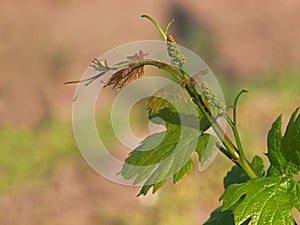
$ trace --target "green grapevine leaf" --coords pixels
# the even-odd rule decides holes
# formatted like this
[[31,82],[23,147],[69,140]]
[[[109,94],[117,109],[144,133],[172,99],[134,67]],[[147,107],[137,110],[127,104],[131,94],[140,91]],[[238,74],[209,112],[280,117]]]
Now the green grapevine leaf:
[[[239,166],[235,165],[234,165],[224,178],[224,182],[223,180],[224,185],[224,189],[226,189],[229,185],[243,183],[249,180],[249,177],[243,172]],[[259,177],[263,177],[264,175],[264,167],[263,160],[258,156],[254,156],[251,163],[252,167],[256,173]]]
[[[216,139],[212,136],[208,134],[203,134],[203,129],[201,129],[201,119],[199,120],[197,111],[190,97],[181,88],[171,92],[171,96],[160,96],[154,99],[150,99],[151,107],[148,106],[150,113],[149,118],[155,123],[162,124],[166,127],[166,131],[153,134],[146,138],[137,148],[133,150],[125,161],[122,169],[121,174],[125,179],[134,179],[134,185],[145,181],[138,195],[146,195],[152,186],[154,194],[167,180],[168,178],[173,177],[173,183],[177,183],[185,174],[189,174],[192,170],[193,166],[193,162],[190,155],[195,151],[199,154],[200,163],[204,164],[206,160],[210,160],[212,153],[206,153],[211,150],[205,147],[215,147],[216,143]],[[178,95],[178,97],[172,95]]]
[[295,174],[299,173],[300,167],[300,114],[296,117],[298,113],[299,108],[295,110],[295,111],[292,115],[286,129],[286,131],[282,139],[282,151],[285,158],[286,158],[289,165],[290,171]]
[[177,172],[173,175],[173,184],[175,184],[184,177],[185,174],[190,174],[192,171],[194,165],[193,160],[190,159],[186,164],[184,167],[183,167]]
[[293,178],[286,176],[283,177],[279,176],[278,177],[258,178],[250,180],[242,184],[234,184],[229,186],[221,197],[223,201],[223,206],[222,211],[227,210],[233,207],[234,219],[236,225],[240,225],[249,218],[251,218],[252,225],[277,224],[295,225],[292,216],[292,208],[295,207],[299,210],[300,198],[300,193],[299,184]]
[[[300,213],[300,202],[299,201],[295,203],[295,207]],[[297,181],[297,187],[298,193],[298,197],[299,199],[300,185],[300,181]]]
[[[212,212],[210,218],[202,225],[235,225],[232,211],[230,210],[228,210],[222,211],[222,206],[220,206]],[[243,223],[242,224],[242,225],[246,225],[249,224],[250,220],[250,218]]]
[[[212,212],[210,217],[206,222],[204,225],[224,225],[222,224],[234,225],[234,219],[232,209],[234,206],[229,209],[222,211],[222,206],[216,209]],[[229,185],[234,184],[238,184],[243,183],[249,180],[249,179],[245,173],[236,165],[234,165],[230,171],[227,174],[224,179],[224,185],[225,191]],[[258,175],[259,177],[263,177],[264,173],[264,165],[262,159],[258,156],[254,156],[251,163],[252,167]],[[246,225],[249,223],[250,219],[245,221],[242,225]]]
[[230,210],[222,211],[222,206],[220,206],[211,213],[210,218],[202,225],[225,225],[223,224],[230,225],[234,225],[234,220],[232,215],[232,211]]
[[207,134],[205,134],[205,133],[200,136],[202,137],[198,139],[198,143],[196,148],[195,151],[197,152],[199,161],[199,171],[202,171],[206,169],[214,158],[216,154],[215,154],[217,150],[216,147],[216,143],[218,143],[218,139],[214,136]]
[[281,134],[282,116],[280,115],[272,125],[272,127],[268,134],[268,138],[267,142],[268,146],[268,153],[266,154],[271,164],[269,169],[267,174],[271,174],[270,173],[275,176],[280,175],[285,173],[285,168],[287,167],[287,163],[281,151],[281,144],[282,138]]
[[297,118],[298,110],[297,108],[292,115],[286,129],[284,136],[281,135],[282,117],[283,116],[279,116],[273,124],[271,129],[268,134],[268,151],[267,155],[271,164],[268,170],[268,176],[273,176],[287,174],[297,174],[300,169],[300,114]]

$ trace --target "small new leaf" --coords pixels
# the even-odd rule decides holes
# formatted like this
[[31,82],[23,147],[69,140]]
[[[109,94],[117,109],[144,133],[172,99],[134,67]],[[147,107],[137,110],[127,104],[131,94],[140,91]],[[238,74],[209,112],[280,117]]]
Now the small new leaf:
[[136,62],[143,60],[143,58],[149,53],[143,53],[140,49],[139,54],[136,53],[132,56],[128,56],[127,59],[131,61],[130,62],[131,64],[127,67],[121,69],[114,73],[107,83],[103,86],[106,87],[114,84],[113,88],[117,88],[118,91],[129,83],[137,79],[138,79],[144,75],[144,66],[138,66],[137,67]]
[[223,201],[223,211],[230,209],[234,206],[234,221],[236,225],[240,225],[250,217],[252,225],[278,224],[295,225],[292,216],[292,208],[295,207],[299,210],[300,198],[299,186],[293,178],[285,176],[285,177],[277,176],[279,177],[258,178],[249,180],[248,182],[241,184],[234,184],[229,186],[221,197]]

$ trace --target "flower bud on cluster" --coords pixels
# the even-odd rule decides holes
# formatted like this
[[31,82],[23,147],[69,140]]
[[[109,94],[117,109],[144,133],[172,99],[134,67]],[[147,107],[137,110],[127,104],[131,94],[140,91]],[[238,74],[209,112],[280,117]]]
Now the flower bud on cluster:
[[178,67],[182,67],[186,62],[186,57],[180,52],[180,48],[179,47],[172,36],[170,35],[168,35],[167,40],[167,49],[168,53],[171,58],[171,64],[174,66]]
[[223,101],[219,100],[215,93],[214,92],[210,87],[207,82],[203,81],[201,83],[201,88],[206,99],[208,103],[209,110],[214,117],[216,118],[223,115],[226,111],[226,107]]

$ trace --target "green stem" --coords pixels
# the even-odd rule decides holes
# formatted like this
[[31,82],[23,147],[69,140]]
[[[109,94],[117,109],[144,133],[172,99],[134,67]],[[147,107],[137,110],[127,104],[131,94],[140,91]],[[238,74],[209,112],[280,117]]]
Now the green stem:
[[247,175],[250,179],[257,178],[258,176],[247,159],[245,158],[241,158],[240,161],[240,163],[238,164],[240,167]]
[[[165,34],[167,34],[170,26],[174,23],[175,20],[173,18],[168,24],[165,30]],[[166,40],[165,39],[165,41],[166,41]]]
[[[239,154],[239,159],[238,161],[234,161],[247,175],[250,179],[258,177],[256,173],[249,162],[246,158],[243,151],[241,143],[239,137],[236,127],[237,126],[234,126],[232,121],[226,113],[225,117],[227,121],[230,125],[232,128],[238,148],[236,148],[236,152],[240,153]],[[227,137],[229,136],[224,136],[224,138]],[[222,152],[224,153],[223,150]]]
[[242,89],[238,94],[235,99],[233,109],[233,121],[235,125],[237,122],[236,115],[237,103],[239,99],[240,96],[244,93],[249,92],[245,89]]
[[239,98],[243,93],[248,92],[246,89],[242,89],[238,94],[235,99],[233,107],[233,122],[230,118],[226,113],[225,117],[228,123],[232,129],[235,139],[238,149],[240,156],[243,160],[245,158],[244,151],[241,142],[237,127],[237,103],[239,99]]
[[238,151],[241,158],[245,158],[242,146],[238,132],[236,125],[227,114],[225,114],[225,118],[228,123],[232,129],[235,139],[237,146]]
[[[159,31],[161,34],[165,42],[166,40],[167,42],[167,36],[165,32],[163,30],[154,19],[147,15],[142,15],[141,17],[149,19]],[[168,29],[171,24],[169,23],[167,27]]]
[[230,153],[226,150],[228,149],[225,149],[222,145],[218,144],[216,146],[226,157],[230,159],[231,157]]
[[152,60],[144,60],[136,63],[137,66],[151,65],[163,70],[167,72],[173,76],[178,81],[182,81],[181,73],[180,73],[175,69],[171,66],[165,63]]

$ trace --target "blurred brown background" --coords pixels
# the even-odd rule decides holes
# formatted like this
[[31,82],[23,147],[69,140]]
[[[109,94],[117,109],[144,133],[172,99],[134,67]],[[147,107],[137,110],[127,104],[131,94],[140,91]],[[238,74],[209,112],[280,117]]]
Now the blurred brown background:
[[111,183],[96,175],[83,161],[77,149],[72,135],[71,116],[72,100],[75,86],[66,86],[62,83],[67,80],[79,79],[89,63],[91,58],[96,57],[119,45],[139,40],[160,39],[159,34],[151,24],[140,17],[143,13],[150,15],[164,25],[174,17],[175,21],[170,31],[179,43],[195,51],[212,68],[224,89],[225,97],[229,103],[241,88],[246,87],[251,91],[241,102],[240,118],[244,141],[250,156],[266,152],[266,135],[271,123],[280,113],[284,113],[285,122],[293,110],[300,105],[300,52],[300,2],[296,0],[279,1],[270,3],[258,1],[241,2],[236,0],[224,1],[173,1],[169,0],[155,1],[138,0],[118,1],[102,1],[46,0],[40,1],[0,0],[0,69],[1,73],[0,92],[0,174],[1,178],[0,191],[0,223],[5,225],[18,224],[64,224],[68,225],[99,224],[198,224],[206,220],[211,210],[218,205],[218,197],[222,192],[222,178],[231,165],[223,162],[223,155],[216,159],[221,163],[215,163],[204,173],[194,173],[176,186],[169,185],[162,190],[156,204],[152,206],[147,206],[134,197],[138,189],[126,187]]

